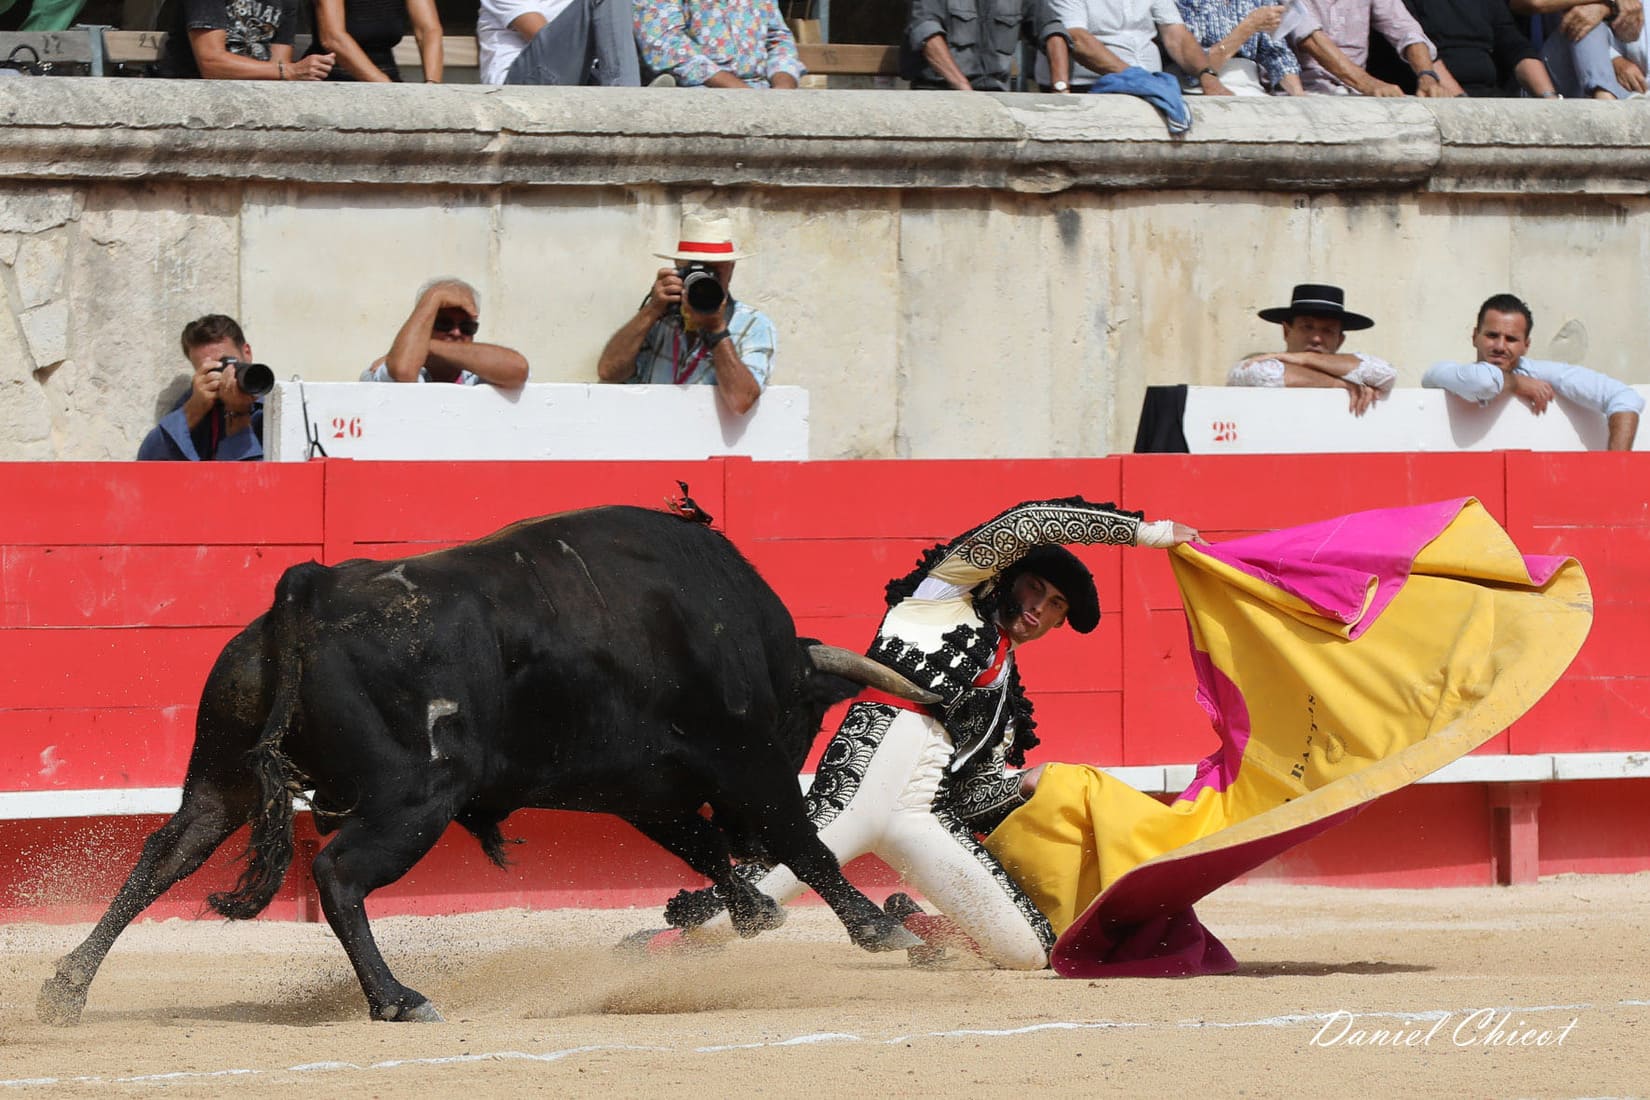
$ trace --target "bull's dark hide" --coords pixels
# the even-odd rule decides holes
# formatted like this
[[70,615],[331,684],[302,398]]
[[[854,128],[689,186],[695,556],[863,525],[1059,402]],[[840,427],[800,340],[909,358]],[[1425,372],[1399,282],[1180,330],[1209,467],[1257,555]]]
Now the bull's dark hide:
[[293,795],[311,788],[319,828],[334,835],[312,864],[322,908],[353,963],[375,1019],[439,1019],[424,996],[396,981],[375,946],[362,903],[368,893],[403,876],[455,820],[472,832],[495,862],[505,862],[500,822],[519,807],[539,807],[617,813],[714,882],[743,934],[753,935],[782,919],[776,906],[731,873],[730,846],[789,865],[833,906],[857,943],[875,950],[911,946],[909,935],[848,883],[807,819],[796,775],[827,708],[859,687],[815,669],[784,605],[724,536],[697,522],[637,508],[611,506],[525,521],[469,544],[401,561],[296,565],[277,584],[273,607],[228,643],[205,684],[181,809],[146,842],[139,861],[103,919],[44,986],[38,1006],[43,1019],[77,1021],[96,969],[123,928],[170,885],[192,872],[243,823],[253,825],[247,863],[239,882],[210,901],[226,917],[249,918],[269,904],[292,861]]

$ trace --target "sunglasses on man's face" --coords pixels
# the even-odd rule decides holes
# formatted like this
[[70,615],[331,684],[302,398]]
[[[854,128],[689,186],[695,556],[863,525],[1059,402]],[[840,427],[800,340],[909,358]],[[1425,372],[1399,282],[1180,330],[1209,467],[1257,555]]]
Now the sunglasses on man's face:
[[479,324],[476,320],[455,318],[450,320],[444,320],[439,318],[435,321],[433,332],[438,333],[447,333],[455,330],[465,336],[474,336],[479,328]]

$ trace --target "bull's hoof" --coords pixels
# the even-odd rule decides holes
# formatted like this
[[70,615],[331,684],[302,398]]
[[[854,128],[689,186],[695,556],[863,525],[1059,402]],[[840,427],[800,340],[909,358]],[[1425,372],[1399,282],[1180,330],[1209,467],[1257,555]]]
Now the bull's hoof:
[[374,1011],[373,1015],[375,1019],[388,1022],[411,1023],[441,1023],[445,1020],[429,1000],[422,1000],[417,1003],[409,1006],[392,1003]]
[[730,906],[729,912],[732,923],[737,933],[743,938],[751,938],[763,932],[779,928],[785,922],[786,914],[782,906],[771,898],[752,889],[750,898]]
[[699,927],[721,912],[724,907],[721,898],[711,886],[698,890],[681,890],[667,902],[664,911],[665,920],[670,926],[685,930]]
[[60,976],[55,976],[44,982],[37,1000],[37,1016],[44,1023],[59,1026],[73,1026],[79,1023],[87,995],[87,987],[74,985]]
[[908,930],[898,921],[882,915],[879,919],[851,929],[851,938],[856,945],[866,950],[876,952],[906,950],[922,946],[925,941]]

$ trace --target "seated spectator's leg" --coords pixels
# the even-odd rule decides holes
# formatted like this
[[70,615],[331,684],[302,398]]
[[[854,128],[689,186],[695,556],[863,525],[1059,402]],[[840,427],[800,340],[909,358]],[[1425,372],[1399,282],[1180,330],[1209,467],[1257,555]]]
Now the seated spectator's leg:
[[1550,34],[1543,46],[1543,58],[1547,64],[1557,90],[1568,99],[1593,96],[1595,92],[1604,92],[1618,99],[1626,99],[1627,92],[1616,81],[1610,55],[1610,28],[1602,23],[1579,41],[1572,41],[1561,33]]
[[565,9],[538,32],[509,68],[504,80],[506,85],[553,85],[576,86],[588,83],[592,55],[591,42],[591,0],[574,0]]
[[641,84],[639,59],[634,36],[633,0],[591,0],[592,42],[595,59],[593,82],[605,86],[637,86]]
[[1627,92],[1616,79],[1610,54],[1611,30],[1609,26],[1602,23],[1579,42],[1574,43],[1574,55],[1583,90],[1581,94],[1592,95],[1597,92],[1603,92],[1618,100],[1626,99]]

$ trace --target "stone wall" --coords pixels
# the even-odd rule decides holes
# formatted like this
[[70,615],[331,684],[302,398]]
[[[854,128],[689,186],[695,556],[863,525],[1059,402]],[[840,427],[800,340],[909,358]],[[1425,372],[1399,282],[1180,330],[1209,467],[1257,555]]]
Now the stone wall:
[[1477,302],[1501,289],[1526,296],[1536,313],[1535,345],[1639,383],[1650,382],[1646,309],[1650,112],[1595,103],[1235,100],[1198,103],[1192,135],[1170,139],[1152,109],[1132,99],[851,92],[758,95],[618,89],[366,88],[54,78],[0,82],[0,459],[124,459],[186,383],[176,335],[189,318],[220,310],[241,318],[257,356],[285,376],[346,381],[384,352],[425,278],[456,273],[482,291],[482,337],[523,349],[538,381],[589,381],[600,346],[641,300],[685,205],[729,213],[757,255],[740,263],[733,291],[772,314],[781,334],[775,379],[810,389],[814,457],[1085,456],[1129,449],[1144,386],[1171,381],[1218,384],[1236,357],[1280,343],[1254,310],[1284,302],[1294,281],[1337,281],[1378,326],[1347,344],[1391,358],[1411,386],[1432,359],[1463,355]]

